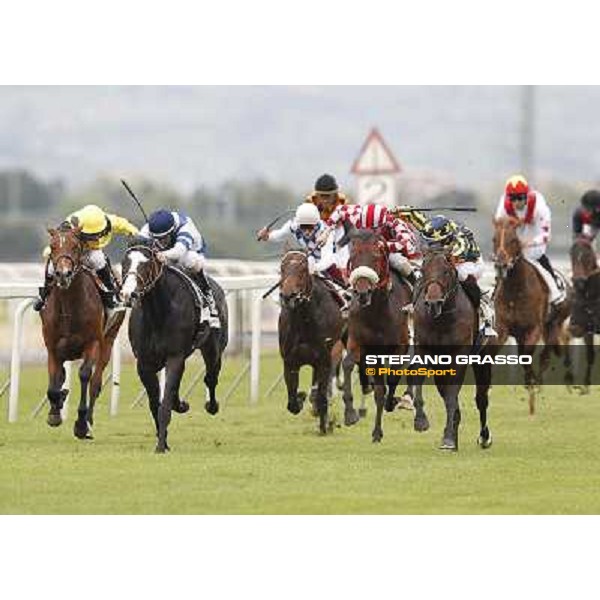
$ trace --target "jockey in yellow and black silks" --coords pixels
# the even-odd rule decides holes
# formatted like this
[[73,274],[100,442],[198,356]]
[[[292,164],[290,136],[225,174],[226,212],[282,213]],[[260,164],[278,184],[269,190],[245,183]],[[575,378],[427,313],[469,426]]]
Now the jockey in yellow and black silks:
[[[116,293],[114,279],[106,256],[102,249],[109,245],[114,234],[131,236],[138,234],[138,228],[126,219],[114,214],[108,214],[96,205],[88,205],[66,217],[64,222],[80,230],[79,236],[84,246],[83,264],[97,273],[99,279],[109,292],[102,297],[107,309],[114,309],[116,305]],[[49,293],[52,280],[52,265],[48,264],[44,285],[39,291],[39,296],[33,307],[36,311],[41,310]],[[45,258],[49,257],[50,250],[48,246],[43,253]]]

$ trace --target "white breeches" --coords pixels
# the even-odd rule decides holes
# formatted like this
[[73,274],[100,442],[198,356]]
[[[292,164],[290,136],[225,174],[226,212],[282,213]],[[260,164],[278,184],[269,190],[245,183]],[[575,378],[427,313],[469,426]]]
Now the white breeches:
[[403,254],[399,253],[391,253],[389,256],[389,261],[390,267],[398,272],[405,277],[409,275],[413,271],[413,267],[409,260]]
[[543,244],[525,248],[523,251],[523,256],[531,262],[535,261],[536,262],[546,253],[547,245]]
[[185,253],[175,264],[187,269],[196,273],[202,271],[205,263],[205,256],[195,251],[191,250]]
[[478,281],[482,275],[484,270],[484,261],[480,258],[475,262],[465,262],[459,263],[456,267],[459,279],[461,282],[464,281],[471,275]]

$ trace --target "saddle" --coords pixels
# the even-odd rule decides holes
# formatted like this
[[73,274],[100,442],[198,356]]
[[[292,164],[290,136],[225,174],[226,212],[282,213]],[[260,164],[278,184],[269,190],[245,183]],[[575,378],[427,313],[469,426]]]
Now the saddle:
[[199,327],[208,323],[210,314],[206,300],[202,291],[198,285],[187,273],[176,267],[168,264],[165,268],[171,272],[177,275],[180,279],[190,291],[192,295],[197,315],[196,321]]

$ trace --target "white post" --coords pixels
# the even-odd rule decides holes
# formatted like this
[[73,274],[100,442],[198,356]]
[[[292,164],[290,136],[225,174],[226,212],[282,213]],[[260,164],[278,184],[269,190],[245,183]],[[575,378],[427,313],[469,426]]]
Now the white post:
[[253,404],[257,403],[259,395],[260,369],[260,350],[261,328],[262,324],[261,319],[262,297],[260,290],[254,290],[251,307],[251,352],[250,361],[251,365],[250,372],[250,402]]
[[118,406],[120,394],[121,355],[121,328],[119,330],[113,344],[112,353],[112,379],[110,406],[109,412],[110,416],[116,416],[118,411]]
[[16,422],[18,414],[18,404],[20,377],[21,347],[22,343],[22,334],[23,318],[25,310],[34,303],[35,298],[29,298],[20,302],[14,314],[13,337],[13,341],[11,358],[10,389],[8,407],[8,422]]
[[[72,361],[65,361],[64,365],[65,373],[65,381],[62,388],[70,390],[71,385],[72,367]],[[64,402],[63,406],[61,410],[61,417],[63,421],[68,418],[68,414],[69,398],[71,394],[69,393]]]
[[236,290],[232,290],[227,294],[228,316],[228,343],[227,350],[230,352],[237,351],[236,340],[238,332],[237,330],[238,326],[238,317],[237,313],[238,307],[238,293]]

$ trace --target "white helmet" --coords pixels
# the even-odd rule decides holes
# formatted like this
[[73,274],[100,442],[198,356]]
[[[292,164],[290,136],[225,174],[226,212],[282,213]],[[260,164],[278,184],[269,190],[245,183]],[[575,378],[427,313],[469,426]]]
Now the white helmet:
[[305,202],[298,207],[295,215],[295,219],[298,225],[309,225],[316,226],[320,219],[319,209],[313,203],[309,202]]

